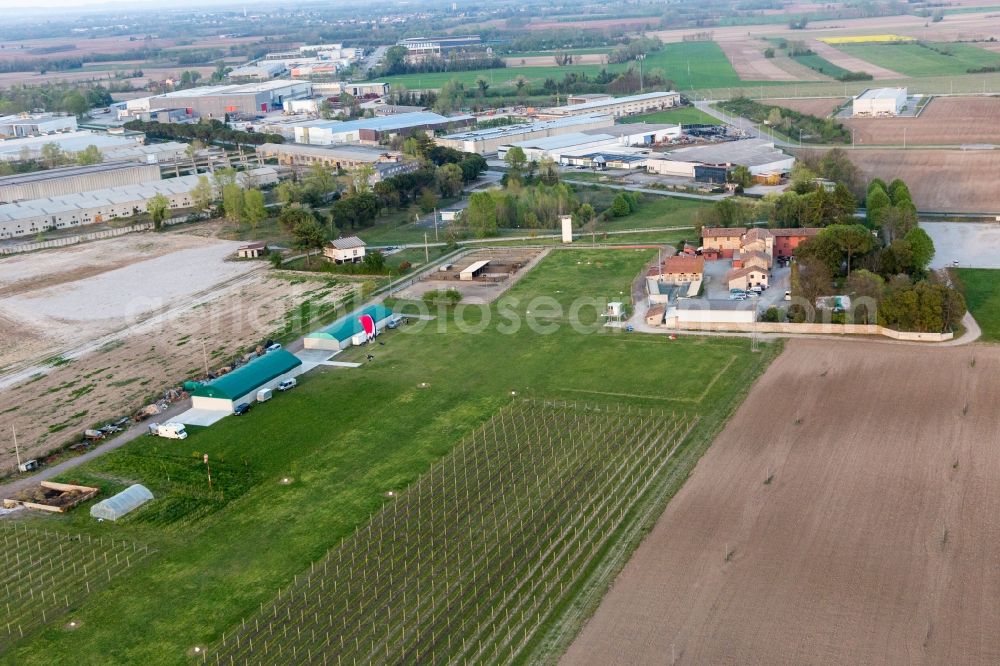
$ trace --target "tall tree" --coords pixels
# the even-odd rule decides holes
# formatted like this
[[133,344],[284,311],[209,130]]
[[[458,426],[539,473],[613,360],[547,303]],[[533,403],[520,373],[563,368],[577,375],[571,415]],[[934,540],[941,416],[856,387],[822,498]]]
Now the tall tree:
[[477,236],[483,238],[495,235],[497,231],[497,207],[489,192],[477,192],[470,197],[469,205],[463,217],[465,222]]
[[170,205],[168,200],[162,193],[158,193],[150,198],[147,204],[147,210],[153,223],[155,229],[160,231]]
[[824,229],[820,234],[830,237],[842,253],[846,254],[846,261],[847,275],[850,275],[853,255],[862,254],[870,252],[874,245],[874,240],[870,232],[865,226],[858,224],[850,225],[834,224]]
[[437,168],[435,175],[435,179],[439,190],[444,197],[454,197],[459,195],[462,191],[463,179],[463,174],[461,168],[455,164],[447,164]]
[[255,238],[260,223],[266,219],[267,215],[264,195],[260,190],[253,188],[245,191],[243,198],[243,219],[250,227]]
[[225,218],[230,221],[235,222],[241,220],[243,216],[244,200],[244,191],[240,186],[234,183],[228,183],[222,187],[222,199]]
[[97,147],[98,146],[92,144],[76,154],[76,162],[80,165],[91,165],[103,162],[103,155]]
[[210,209],[215,199],[214,189],[208,177],[204,175],[198,176],[198,181],[191,193],[192,201],[195,207],[200,213]]

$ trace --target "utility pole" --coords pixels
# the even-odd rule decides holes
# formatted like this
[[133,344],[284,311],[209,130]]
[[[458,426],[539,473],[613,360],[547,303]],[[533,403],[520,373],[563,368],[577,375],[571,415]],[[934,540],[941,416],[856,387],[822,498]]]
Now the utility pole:
[[645,54],[638,54],[636,57],[639,63],[640,87],[640,93],[644,92],[643,77],[643,70],[642,72],[643,61],[645,58]]
[[19,450],[17,442],[16,432],[16,428],[12,425],[12,429],[13,439],[16,457],[18,468],[20,471],[21,464],[21,460],[19,454]]
[[202,342],[203,352],[203,357],[205,368],[206,377],[210,373],[208,359],[206,344],[203,338]]
[[438,213],[435,207],[433,214],[434,218],[435,243],[438,242]]
[[424,233],[425,249],[425,263],[429,263],[429,257],[428,236],[426,232]]

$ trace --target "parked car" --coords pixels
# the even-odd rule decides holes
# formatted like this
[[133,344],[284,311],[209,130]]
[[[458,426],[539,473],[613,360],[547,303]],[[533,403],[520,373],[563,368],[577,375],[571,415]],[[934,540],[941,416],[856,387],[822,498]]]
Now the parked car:
[[786,301],[790,301],[791,299],[791,292],[786,290],[784,296],[784,300]]
[[394,317],[389,319],[385,326],[390,329],[395,329],[400,325],[400,320]]
[[276,388],[280,391],[286,391],[291,389],[297,386],[297,380],[294,378],[289,378],[280,382]]
[[279,343],[274,343],[265,348],[265,352],[270,352],[278,350],[282,348],[282,345]]
[[261,388],[257,393],[256,398],[257,402],[264,402],[270,400],[273,396],[273,391],[269,388]]
[[251,403],[241,403],[236,405],[234,409],[234,414],[238,416],[243,415],[249,412],[251,408]]
[[740,292],[738,293],[731,293],[729,298],[732,300],[746,300],[749,296],[744,292]]
[[763,294],[762,293],[764,289],[761,285],[756,285],[752,287],[751,286],[750,292],[757,295]]
[[185,428],[185,424],[172,422],[163,424],[154,423],[148,424],[148,434],[170,439],[186,439],[188,435]]

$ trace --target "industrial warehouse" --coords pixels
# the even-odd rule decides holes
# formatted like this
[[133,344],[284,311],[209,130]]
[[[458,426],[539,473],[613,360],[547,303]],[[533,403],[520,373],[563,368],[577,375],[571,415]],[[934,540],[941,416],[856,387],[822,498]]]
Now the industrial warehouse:
[[[159,180],[124,186],[18,202],[0,205],[0,239],[33,235],[53,229],[63,229],[104,222],[113,219],[130,217],[146,211],[150,199],[159,194],[166,197],[171,209],[190,208],[193,204],[191,195],[200,180],[197,174],[164,180]],[[272,167],[263,167],[247,172],[256,185],[277,184],[277,173]],[[240,173],[236,179],[242,183],[248,182],[246,174]]]
[[184,154],[187,144],[174,142],[144,145],[142,134],[110,134],[80,130],[69,132],[25,137],[0,141],[0,161],[21,161],[25,159],[38,159],[43,157],[43,147],[48,144],[52,144],[59,148],[61,154],[71,157],[93,145],[106,160],[137,160],[153,162],[163,162],[172,160]]
[[735,166],[746,166],[753,176],[765,179],[789,174],[795,162],[795,158],[784,153],[769,141],[758,139],[740,140],[678,149],[670,152],[651,155],[645,165],[649,173],[695,179],[702,182],[724,183],[731,168]]
[[160,180],[161,173],[158,165],[129,162],[108,162],[99,164],[84,166],[71,166],[24,174],[0,177],[0,203],[7,203],[65,195],[86,191],[140,184]]
[[257,147],[257,154],[264,159],[276,159],[279,164],[287,166],[301,167],[319,164],[332,169],[353,169],[363,165],[372,165],[376,182],[381,179],[412,172],[420,168],[419,160],[404,157],[402,153],[388,150],[378,147],[354,144],[350,145],[315,146],[296,144],[268,144]]
[[142,119],[144,114],[149,114],[159,109],[186,109],[187,116],[222,120],[227,116],[254,116],[274,110],[282,110],[285,100],[310,98],[313,93],[312,84],[308,82],[281,80],[239,85],[226,85],[198,87],[130,100],[117,106],[119,120]]
[[457,150],[481,154],[496,152],[501,146],[523,141],[594,129],[608,128],[614,125],[614,117],[606,114],[587,114],[581,116],[526,122],[449,134],[436,139],[437,144]]
[[474,117],[468,115],[452,116],[444,116],[430,112],[416,112],[349,121],[317,121],[295,127],[295,143],[325,145],[344,143],[365,143],[376,144],[395,135],[406,134],[419,130],[426,131],[448,130],[469,126],[475,122]]
[[[680,93],[670,91],[668,92],[653,92],[623,97],[601,96],[597,99],[542,109],[538,113],[539,119],[547,119],[594,114],[609,114],[617,118],[664,110],[680,105]],[[587,99],[578,97],[573,99]]]

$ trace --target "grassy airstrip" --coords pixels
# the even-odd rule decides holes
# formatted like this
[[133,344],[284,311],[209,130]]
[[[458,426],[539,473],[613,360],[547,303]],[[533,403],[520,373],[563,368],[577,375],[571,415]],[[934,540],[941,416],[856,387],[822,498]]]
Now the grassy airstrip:
[[[182,441],[142,438],[59,479],[101,485],[103,498],[135,481],[148,485],[157,499],[118,523],[95,523],[85,505],[66,516],[24,516],[28,528],[125,540],[149,549],[150,555],[119,574],[103,589],[75,602],[63,617],[0,654],[0,662],[10,664],[96,663],[109,664],[179,664],[237,626],[365,522],[387,501],[385,493],[406,488],[461,440],[517,395],[653,408],[701,418],[699,423],[646,501],[658,507],[676,489],[778,348],[752,355],[749,340],[722,338],[682,338],[621,333],[593,325],[586,334],[571,330],[566,312],[578,297],[627,301],[631,282],[654,253],[648,250],[556,250],[508,292],[504,306],[441,311],[437,320],[406,325],[367,349],[376,358],[357,369],[323,367],[303,377],[298,388],[254,409],[247,417],[229,418]],[[545,623],[554,632],[583,619],[580,609],[595,601],[628,550],[653,511],[622,526],[612,561],[584,578],[565,615]],[[551,334],[512,324],[530,312],[538,318],[534,328],[553,327]],[[599,320],[595,307],[584,307],[579,318],[590,325]],[[214,485],[209,489],[201,455],[210,455]],[[361,349],[343,356],[363,360]]]

